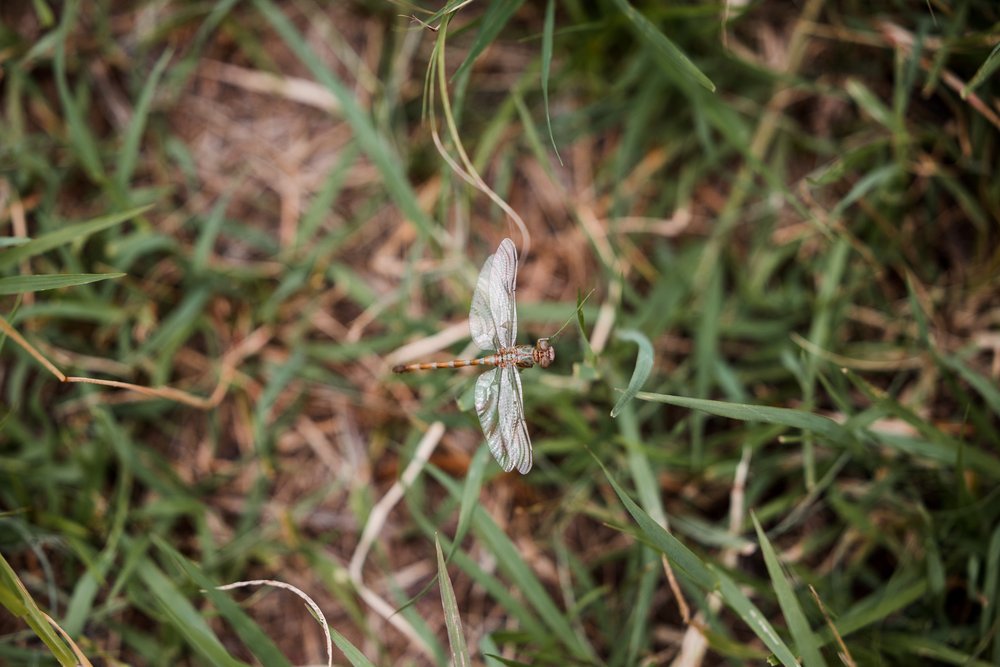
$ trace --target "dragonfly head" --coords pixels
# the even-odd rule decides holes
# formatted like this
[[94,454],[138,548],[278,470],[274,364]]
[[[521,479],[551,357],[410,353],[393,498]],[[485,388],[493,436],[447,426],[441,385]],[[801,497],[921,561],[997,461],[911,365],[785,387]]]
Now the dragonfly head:
[[555,351],[549,342],[549,338],[542,338],[537,341],[533,352],[534,362],[544,368],[548,367],[555,360]]

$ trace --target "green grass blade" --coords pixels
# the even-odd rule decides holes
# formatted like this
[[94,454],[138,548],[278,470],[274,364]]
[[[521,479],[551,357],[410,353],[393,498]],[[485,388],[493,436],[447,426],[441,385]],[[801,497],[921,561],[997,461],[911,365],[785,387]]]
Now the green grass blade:
[[703,411],[714,415],[743,421],[779,424],[792,428],[806,430],[839,443],[849,441],[852,436],[848,430],[827,417],[795,409],[752,405],[645,392],[639,392],[635,396],[642,400],[658,402]]
[[802,662],[803,667],[825,667],[826,663],[823,659],[817,639],[811,628],[792,587],[783,570],[773,546],[768,539],[755,514],[750,513],[754,525],[771,582],[789,630]]
[[469,49],[463,61],[451,78],[453,82],[464,75],[478,57],[497,37],[510,20],[513,15],[522,4],[524,0],[493,0],[486,10],[480,22],[480,28],[475,40]]
[[708,90],[714,92],[716,88],[714,83],[668,38],[652,23],[634,8],[625,0],[613,0],[613,4],[621,11],[633,27],[640,40],[655,50],[659,55],[663,56],[670,65]]
[[8,270],[24,260],[69,243],[80,240],[100,231],[122,223],[137,216],[152,207],[147,205],[93,219],[82,223],[67,225],[23,244],[5,251],[0,256],[0,271]]
[[798,667],[798,662],[794,655],[759,609],[750,600],[741,589],[729,576],[713,567],[712,570],[719,580],[719,594],[728,606],[735,611],[746,624],[779,660],[787,667]]
[[435,537],[435,546],[438,568],[438,577],[445,623],[447,630],[451,652],[451,664],[460,667],[469,667],[472,663],[466,644],[458,605],[447,569],[439,540]]
[[191,259],[192,268],[195,273],[201,273],[205,271],[208,265],[209,257],[217,240],[225,218],[225,212],[230,200],[230,196],[223,196],[215,204],[205,219],[200,233],[195,244]]
[[262,664],[283,667],[290,667],[291,663],[285,657],[271,639],[231,597],[229,592],[217,590],[219,584],[206,575],[202,570],[164,541],[154,535],[153,543],[193,581],[200,587],[201,593],[209,597],[221,616],[234,630],[247,647]]
[[963,87],[961,93],[963,100],[981,84],[991,77],[994,72],[1000,67],[1000,43],[997,43],[967,85]]
[[190,646],[210,664],[226,667],[248,667],[246,663],[235,659],[229,654],[198,611],[178,589],[175,583],[147,558],[138,564],[136,572],[143,585],[143,592],[151,597],[176,630],[183,636]]
[[15,618],[22,618],[35,634],[49,649],[62,666],[72,667],[78,662],[75,656],[43,614],[6,559],[0,553],[0,606],[5,607]]
[[6,278],[0,278],[0,295],[9,295],[30,292],[35,292],[87,284],[105,280],[119,278],[127,274],[121,273],[109,273],[105,274],[66,274],[18,276]]
[[550,141],[557,158],[562,165],[562,161],[553,134],[549,103],[549,83],[552,58],[555,17],[555,0],[548,0],[543,27],[542,40],[541,71],[541,84],[544,110]]
[[[491,456],[488,447],[479,447],[473,457],[463,486],[458,518],[454,540],[455,548],[461,544],[471,525],[473,511],[478,505],[483,480],[485,472],[491,461]],[[454,548],[448,559],[450,561]]]
[[[859,601],[842,613],[836,620],[835,625],[839,636],[845,637],[863,628],[885,622],[887,618],[923,598],[928,594],[928,581],[924,579],[913,579],[913,575],[909,574],[910,581],[891,581],[870,596]],[[823,630],[821,634],[826,642],[832,638],[829,630]]]
[[374,162],[385,181],[385,186],[406,217],[427,237],[435,237],[434,224],[422,210],[402,168],[402,161],[390,148],[378,132],[367,113],[360,107],[353,92],[344,86],[309,47],[308,42],[274,3],[269,0],[253,0],[254,5],[283,39],[286,45],[309,70],[316,79],[330,90],[337,99],[341,112],[354,131],[354,136],[361,148]]
[[149,73],[133,111],[131,119],[125,133],[124,141],[119,154],[118,168],[114,178],[120,192],[126,192],[135,170],[141,150],[141,141],[148,119],[155,91],[166,68],[173,54],[173,49],[168,48],[160,57]]
[[78,103],[70,89],[66,71],[66,42],[70,32],[75,25],[79,6],[78,0],[69,0],[63,9],[62,20],[57,33],[59,37],[55,42],[54,72],[57,91],[65,114],[69,140],[89,178],[96,184],[101,184],[107,181],[97,142],[91,131],[91,125],[85,117],[85,112],[79,108]]
[[612,418],[617,417],[623,407],[637,395],[648,378],[652,370],[654,354],[652,344],[644,334],[635,330],[619,330],[616,334],[616,339],[634,342],[638,345],[637,358],[629,384],[617,401],[610,414]]
[[941,364],[955,373],[971,386],[984,400],[994,414],[1000,417],[1000,390],[995,382],[972,370],[958,358],[948,355],[940,355],[936,358]]
[[726,575],[714,567],[707,565],[685,546],[655,521],[624,492],[602,464],[598,461],[613,489],[648,541],[668,558],[674,571],[701,588],[706,592],[717,590],[728,605],[733,608],[755,633],[784,664],[793,667],[797,664],[794,656],[759,610]]
[[622,489],[600,461],[595,459],[626,509],[636,522],[649,543],[660,551],[669,559],[672,566],[677,572],[706,591],[716,590],[718,583],[717,578],[701,559],[660,525],[632,500],[630,496]]
[[[505,572],[510,579],[512,588],[516,589],[534,608],[543,622],[563,646],[579,659],[593,659],[592,649],[577,637],[564,614],[553,601],[544,587],[530,567],[524,560],[516,547],[500,528],[478,505],[474,510],[473,529],[490,553],[494,555],[501,570]],[[455,498],[459,496],[458,484],[434,468],[428,468],[434,477],[446,487]]]

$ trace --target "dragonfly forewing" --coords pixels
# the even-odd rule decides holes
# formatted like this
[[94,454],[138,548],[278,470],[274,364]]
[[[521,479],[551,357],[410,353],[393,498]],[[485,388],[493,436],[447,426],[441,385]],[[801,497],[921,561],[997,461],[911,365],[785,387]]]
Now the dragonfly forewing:
[[488,286],[488,298],[496,329],[496,335],[501,348],[511,347],[515,344],[517,329],[517,320],[515,300],[515,287],[518,262],[515,246],[510,239],[504,239],[494,254]]
[[469,320],[471,336],[478,347],[485,350],[494,350],[499,349],[500,345],[496,335],[496,326],[490,306],[489,299],[489,287],[494,259],[494,255],[490,255],[485,262],[480,272],[472,300]]

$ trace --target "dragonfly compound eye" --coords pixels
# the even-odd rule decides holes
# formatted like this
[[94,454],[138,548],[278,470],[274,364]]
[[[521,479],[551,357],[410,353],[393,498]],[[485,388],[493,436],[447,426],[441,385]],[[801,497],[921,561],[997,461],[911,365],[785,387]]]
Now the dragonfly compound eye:
[[539,365],[544,368],[548,367],[555,359],[555,351],[546,337],[538,340],[536,344],[535,355],[535,362]]

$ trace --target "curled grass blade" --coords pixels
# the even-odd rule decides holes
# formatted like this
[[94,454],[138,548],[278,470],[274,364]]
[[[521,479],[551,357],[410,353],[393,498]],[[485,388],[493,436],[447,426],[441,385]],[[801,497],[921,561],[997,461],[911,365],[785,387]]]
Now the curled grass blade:
[[555,0],[549,0],[546,7],[542,38],[541,75],[541,82],[544,110],[550,141],[558,159],[561,165],[562,161],[553,135],[549,103],[549,81],[552,59],[555,7]]
[[653,349],[651,343],[644,333],[634,330],[619,330],[615,335],[620,340],[635,342],[638,347],[636,362],[629,384],[614,406],[610,414],[612,418],[617,417],[623,407],[637,395],[651,373],[653,365]]

